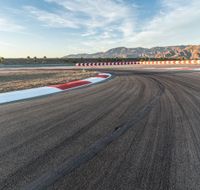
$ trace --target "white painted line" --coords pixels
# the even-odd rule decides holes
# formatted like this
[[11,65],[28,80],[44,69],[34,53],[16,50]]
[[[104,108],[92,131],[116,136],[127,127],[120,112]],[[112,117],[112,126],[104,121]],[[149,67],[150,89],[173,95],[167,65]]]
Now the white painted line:
[[103,75],[107,75],[109,77],[105,78],[97,77],[91,77],[83,80],[86,81],[93,83],[97,83],[105,80],[111,77],[111,74],[105,73],[101,73],[97,75],[99,75],[99,76]]
[[32,98],[45,95],[51,94],[62,91],[62,90],[52,87],[41,87],[37,88],[23,90],[15,91],[12,92],[0,93],[0,104],[14,101],[21,100],[25,99]]
[[[55,93],[63,91],[67,91],[66,90],[62,90],[56,87],[51,86],[47,87],[42,87],[29,89],[16,91],[8,92],[4,93],[0,93],[0,104],[16,101],[21,100],[37,97],[41,96]],[[105,73],[101,73],[98,75],[107,75],[108,77],[108,78],[96,77],[92,77],[85,79],[81,80],[91,82],[88,84],[86,84],[70,88],[66,89],[68,90],[77,88],[90,85],[90,84],[94,84],[103,81],[111,77],[111,74]]]
[[87,81],[93,83],[97,83],[102,81],[106,79],[106,78],[95,77],[91,77],[91,78],[84,79],[84,81]]

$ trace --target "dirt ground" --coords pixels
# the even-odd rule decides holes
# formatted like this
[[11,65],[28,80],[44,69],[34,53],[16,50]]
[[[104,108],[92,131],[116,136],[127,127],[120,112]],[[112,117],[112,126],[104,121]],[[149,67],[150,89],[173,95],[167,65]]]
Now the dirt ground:
[[35,69],[27,70],[23,69],[21,70],[17,69],[15,70],[0,70],[0,93],[2,92],[6,92],[16,90],[27,89],[35,87],[47,86],[48,85],[60,84],[89,77],[95,76],[98,73],[94,71],[78,70],[67,70],[59,69],[55,70],[49,69],[50,70],[44,69],[46,70]]

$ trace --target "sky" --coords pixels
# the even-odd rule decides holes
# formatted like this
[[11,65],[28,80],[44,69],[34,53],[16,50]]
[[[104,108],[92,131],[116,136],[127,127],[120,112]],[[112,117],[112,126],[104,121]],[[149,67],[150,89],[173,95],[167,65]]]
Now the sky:
[[45,56],[50,57],[61,57],[69,54],[86,53],[91,53],[103,51],[116,47],[146,47],[178,45],[187,45],[189,44],[200,45],[200,0],[0,0],[0,56],[8,58],[34,56],[41,57]]

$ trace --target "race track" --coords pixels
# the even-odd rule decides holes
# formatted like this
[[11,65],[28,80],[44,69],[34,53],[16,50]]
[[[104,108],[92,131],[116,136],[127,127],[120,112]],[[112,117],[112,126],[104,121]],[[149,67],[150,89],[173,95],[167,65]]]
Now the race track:
[[103,70],[113,74],[113,78],[103,83],[66,92],[30,100],[0,105],[0,190],[38,190],[42,189],[55,190],[181,190],[200,190],[200,72],[188,71],[118,70]]

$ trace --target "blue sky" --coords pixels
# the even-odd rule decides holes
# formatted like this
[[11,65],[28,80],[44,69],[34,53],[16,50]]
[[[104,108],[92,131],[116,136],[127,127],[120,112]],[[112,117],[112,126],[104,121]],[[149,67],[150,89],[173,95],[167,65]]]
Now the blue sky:
[[33,56],[42,57],[46,55],[48,57],[61,57],[68,54],[79,53],[91,53],[101,51],[105,51],[111,48],[120,46],[133,47],[147,47],[171,45],[194,44],[200,44],[200,0],[4,0],[0,0],[0,5],[1,9],[0,16],[0,56],[7,57],[22,57]]

